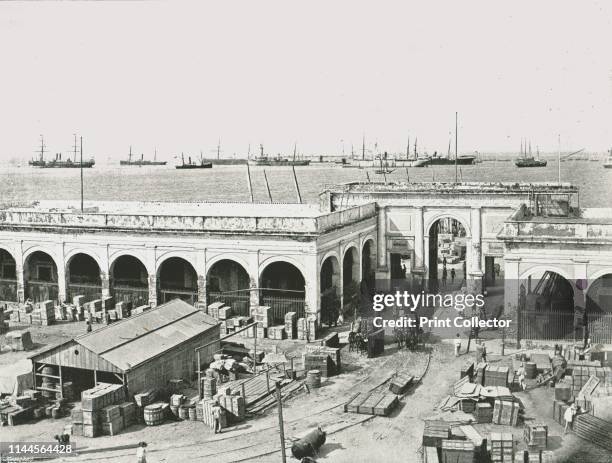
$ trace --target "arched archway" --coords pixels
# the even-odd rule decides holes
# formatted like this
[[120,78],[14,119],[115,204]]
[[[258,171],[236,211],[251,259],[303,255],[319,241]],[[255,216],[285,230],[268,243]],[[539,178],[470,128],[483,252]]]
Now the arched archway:
[[67,300],[71,301],[74,296],[81,295],[85,297],[84,302],[91,301],[102,297],[102,289],[100,271],[99,265],[93,257],[83,253],[77,253],[70,258],[66,264]]
[[261,301],[263,305],[271,307],[275,323],[284,323],[285,314],[295,311],[297,318],[305,317],[305,279],[301,271],[294,265],[285,261],[276,261],[267,265],[263,270],[260,277]]
[[574,309],[574,282],[567,279],[559,273],[552,270],[535,269],[523,275],[519,283],[519,310],[520,314],[519,335],[521,339],[557,340],[572,339],[577,335],[576,330],[581,321]]
[[366,281],[366,282],[370,288],[374,287],[375,274],[376,262],[376,248],[375,243],[373,239],[367,239],[363,245],[362,252],[362,280]]
[[321,319],[329,324],[335,322],[337,318],[336,312],[340,309],[340,298],[341,294],[340,275],[340,268],[338,260],[335,255],[329,255],[322,263],[320,273],[321,310]]
[[588,331],[589,336],[593,343],[600,343],[607,344],[612,343],[612,271],[599,277],[592,282],[587,290],[586,301],[586,312]]
[[351,302],[359,294],[360,270],[360,264],[358,251],[353,245],[344,251],[345,253],[343,259],[343,296],[344,304]]
[[170,257],[161,263],[157,271],[158,303],[162,304],[176,298],[179,298],[191,304],[195,304],[198,299],[197,273],[192,265],[186,260],[180,257]]
[[14,258],[8,251],[0,248],[0,301],[9,301],[14,302],[18,301],[17,284],[16,263]]
[[24,264],[24,275],[25,297],[30,299],[34,302],[39,302],[49,300],[58,301],[59,292],[58,283],[58,275],[56,263],[50,255],[42,251],[35,251],[28,255]]
[[129,255],[123,255],[116,258],[110,266],[110,280],[111,292],[116,302],[128,302],[135,308],[149,303],[149,296],[148,273],[144,264],[136,257]]
[[217,302],[222,302],[232,308],[232,313],[238,315],[249,316],[250,296],[250,281],[249,274],[241,264],[231,259],[222,259],[214,263],[209,269],[206,280],[208,286],[207,291],[208,303]]
[[427,231],[428,243],[428,283],[430,291],[445,290],[457,290],[463,282],[467,280],[468,262],[468,235],[466,227],[456,218],[448,216],[439,218],[432,223]]

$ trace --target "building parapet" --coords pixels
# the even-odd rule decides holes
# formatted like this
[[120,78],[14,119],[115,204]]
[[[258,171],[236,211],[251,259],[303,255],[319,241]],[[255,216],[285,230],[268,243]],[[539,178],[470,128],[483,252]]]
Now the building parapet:
[[202,204],[191,204],[187,207],[183,204],[164,203],[163,208],[156,209],[155,204],[139,203],[145,206],[138,208],[118,207],[119,212],[102,212],[100,207],[90,205],[83,213],[80,209],[31,207],[7,208],[0,211],[0,228],[12,227],[27,228],[31,227],[130,230],[205,232],[240,232],[280,234],[318,234],[375,216],[376,212],[374,203],[361,205],[330,213],[322,213],[311,205],[289,204],[214,204],[214,207],[198,207]]
[[548,240],[571,241],[612,241],[612,209],[604,208],[582,209],[567,217],[553,217],[531,216],[528,206],[524,205],[518,209],[505,221],[502,229],[497,236],[498,239],[511,242],[516,241],[533,241]]

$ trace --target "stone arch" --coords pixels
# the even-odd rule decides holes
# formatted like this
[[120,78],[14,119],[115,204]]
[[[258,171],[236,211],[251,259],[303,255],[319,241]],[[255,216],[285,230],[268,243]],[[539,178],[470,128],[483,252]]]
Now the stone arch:
[[218,302],[222,302],[226,305],[232,307],[232,313],[236,315],[250,316],[250,277],[246,267],[232,257],[229,257],[216,259],[212,264],[208,266],[208,271],[206,277],[208,303]]
[[197,262],[192,255],[188,251],[187,253],[180,251],[166,251],[157,256],[155,264],[155,272],[158,276],[161,265],[165,262],[171,258],[179,258],[187,262],[192,266],[194,270],[198,268]]
[[182,299],[191,304],[195,304],[198,299],[198,277],[195,265],[188,259],[182,256],[171,255],[175,253],[166,253],[163,259],[159,259],[156,272],[158,303],[161,304],[176,298]]
[[362,279],[367,281],[368,285],[369,286],[373,285],[375,277],[376,261],[377,251],[375,239],[370,236],[363,240],[361,245],[362,273]]
[[37,252],[41,252],[49,256],[53,261],[53,262],[58,269],[63,267],[63,263],[55,251],[46,248],[42,246],[35,245],[28,248],[28,249],[23,252],[23,258],[24,268],[27,261],[31,255]]
[[343,254],[343,258],[342,262],[343,268],[343,284],[345,287],[353,282],[359,282],[361,276],[359,275],[360,271],[360,267],[359,250],[354,244],[345,248]]
[[555,265],[537,264],[520,273],[519,280],[524,280],[531,276],[535,273],[542,273],[546,271],[550,271],[554,272],[558,274],[570,282],[572,279],[569,272],[564,269],[560,267]]
[[597,272],[597,277],[591,281],[586,292],[586,312],[588,335],[592,342],[606,344],[612,343],[612,334],[610,331],[610,326],[612,322],[612,269]]
[[64,255],[65,268],[67,269],[70,263],[76,255],[85,255],[89,257],[95,261],[102,274],[105,270],[105,263],[96,252],[88,249],[78,248],[74,248]]
[[59,295],[58,274],[59,268],[57,262],[52,253],[50,253],[37,247],[31,247],[24,256],[24,264],[23,268],[24,274],[24,283],[25,297],[30,299],[34,302],[38,302],[46,300],[59,301]]
[[65,260],[65,272],[67,295],[67,299],[71,300],[76,296],[80,295],[85,297],[84,302],[102,298],[102,269],[98,260],[88,253],[76,251],[70,254]]
[[320,282],[320,303],[321,319],[330,325],[337,320],[338,316],[337,312],[340,307],[342,293],[341,270],[339,261],[335,252],[328,252],[320,264],[319,278]]
[[130,253],[116,254],[112,260],[109,267],[109,274],[110,292],[116,302],[124,302],[130,304],[133,308],[148,304],[149,300],[149,271],[143,261],[134,254]]
[[237,254],[232,254],[222,253],[210,258],[207,258],[206,261],[207,275],[209,272],[211,267],[212,267],[220,261],[225,260],[230,260],[235,262],[239,265],[246,271],[249,276],[249,278],[253,278],[253,273],[257,271],[257,269],[252,269],[247,259],[243,258],[242,256]]
[[272,256],[266,258],[260,262],[258,272],[260,278],[266,267],[273,263],[278,262],[283,262],[288,263],[296,267],[300,271],[302,275],[306,274],[304,267],[301,262],[294,258],[290,256]]
[[144,266],[147,271],[148,275],[155,274],[156,267],[155,266],[155,262],[150,262],[150,260],[146,254],[141,252],[137,252],[130,250],[126,250],[120,249],[112,252],[109,257],[109,274],[117,259],[125,256],[129,256],[141,262]]
[[0,300],[5,301],[12,301],[14,302],[18,301],[17,278],[17,266],[15,258],[10,251],[0,246]]
[[[461,215],[453,212],[443,211],[429,217],[424,226],[424,253],[423,262],[426,262],[429,283],[428,284],[431,291],[436,291],[440,287],[438,281],[440,276],[439,261],[439,248],[438,231],[433,229],[442,219],[450,219],[455,221],[462,227],[465,232],[465,254],[463,258],[459,257],[459,262],[462,261],[461,268],[455,270],[458,278],[467,282],[468,278],[468,273],[472,267],[471,234],[470,221]],[[444,277],[444,271],[442,268],[442,280]]]
[[305,316],[305,299],[306,283],[305,274],[301,268],[293,262],[293,259],[288,259],[281,257],[274,257],[267,260],[260,273],[259,281],[261,300],[262,305],[271,307],[272,311],[272,316],[275,323],[284,323],[284,318],[286,314],[292,312],[296,314],[297,318],[301,318]]

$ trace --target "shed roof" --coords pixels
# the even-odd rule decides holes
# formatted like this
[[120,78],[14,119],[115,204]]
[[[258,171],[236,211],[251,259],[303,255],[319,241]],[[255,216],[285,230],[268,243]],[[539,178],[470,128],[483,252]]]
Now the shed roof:
[[[179,299],[176,299],[152,309],[75,338],[74,341],[123,371],[129,370],[205,332],[218,324],[217,320]],[[36,357],[44,352],[31,356]]]

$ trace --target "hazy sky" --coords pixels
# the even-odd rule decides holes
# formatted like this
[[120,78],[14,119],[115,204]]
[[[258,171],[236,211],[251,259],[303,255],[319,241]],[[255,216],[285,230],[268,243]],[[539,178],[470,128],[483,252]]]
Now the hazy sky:
[[363,133],[370,148],[377,139],[380,149],[405,151],[406,139],[418,136],[419,146],[446,151],[457,110],[460,118],[459,151],[519,150],[521,136],[546,150],[556,151],[559,132],[565,149],[608,150],[612,144],[612,1],[510,1],[317,1],[299,2],[283,1],[224,1],[188,3],[171,1],[111,2],[0,2],[0,158],[31,157],[42,133],[51,152],[69,151],[75,131],[84,136],[86,152],[100,159],[125,156],[131,143],[136,151],[150,155],[156,145],[160,157],[170,158],[177,153],[212,152],[220,136],[224,155],[245,155],[249,142],[254,150],[262,142],[268,152],[290,152],[296,140],[300,151],[332,153],[359,147]]

